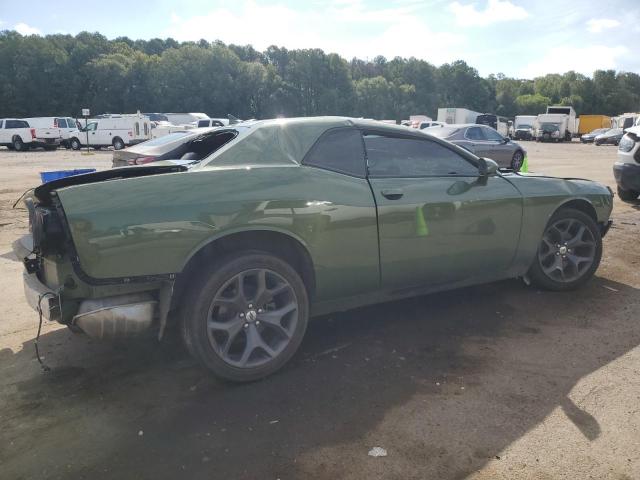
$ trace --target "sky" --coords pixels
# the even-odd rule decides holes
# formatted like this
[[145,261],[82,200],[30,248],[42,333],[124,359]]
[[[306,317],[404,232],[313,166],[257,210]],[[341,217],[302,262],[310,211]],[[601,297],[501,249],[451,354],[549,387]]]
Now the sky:
[[207,39],[243,45],[250,44],[260,51],[273,44],[289,48],[321,48],[326,52],[336,52],[347,58],[373,59],[377,55],[421,58],[437,65],[461,59],[477,69],[482,76],[499,73],[520,78],[532,78],[536,76],[573,70],[589,75],[596,69],[613,69],[640,73],[640,56],[632,45],[640,32],[640,0],[454,0],[271,0],[184,0],[84,2],[74,4],[38,0],[22,1],[0,0],[0,30],[14,29],[23,34],[77,33],[81,31],[97,31],[110,38],[121,36],[137,39],[172,37],[180,41]]

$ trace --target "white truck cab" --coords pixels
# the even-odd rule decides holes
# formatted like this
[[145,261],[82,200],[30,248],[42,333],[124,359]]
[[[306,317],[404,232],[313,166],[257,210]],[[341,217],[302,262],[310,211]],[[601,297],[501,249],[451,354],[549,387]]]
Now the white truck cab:
[[110,115],[88,120],[86,127],[82,127],[79,131],[77,135],[70,139],[70,145],[72,149],[77,150],[84,146],[90,146],[98,149],[105,147],[113,146],[115,150],[119,150],[135,144],[143,142],[151,138],[151,124],[148,117],[140,114]]

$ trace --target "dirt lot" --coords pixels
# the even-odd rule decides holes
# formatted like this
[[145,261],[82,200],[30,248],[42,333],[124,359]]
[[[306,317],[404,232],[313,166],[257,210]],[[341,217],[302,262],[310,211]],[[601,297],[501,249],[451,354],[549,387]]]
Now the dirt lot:
[[[615,200],[614,226],[605,240],[605,254],[596,278],[580,291],[568,294],[540,292],[515,280],[362,309],[318,319],[312,324],[299,354],[281,373],[259,383],[237,386],[221,383],[193,362],[173,337],[161,343],[146,339],[122,344],[97,343],[55,324],[45,325],[40,347],[52,371],[44,374],[33,357],[37,315],[24,303],[20,275],[22,267],[12,256],[10,243],[27,229],[26,212],[10,208],[22,191],[39,182],[38,171],[88,167],[109,168],[109,152],[87,156],[67,151],[15,153],[0,151],[0,380],[0,479],[102,478],[285,479],[298,478],[347,479],[378,478],[455,479],[640,478],[640,259],[638,210]],[[577,144],[545,145],[527,143],[531,171],[590,178],[614,186],[611,170],[616,148]],[[374,445],[387,449],[387,458],[372,458],[366,454]]]

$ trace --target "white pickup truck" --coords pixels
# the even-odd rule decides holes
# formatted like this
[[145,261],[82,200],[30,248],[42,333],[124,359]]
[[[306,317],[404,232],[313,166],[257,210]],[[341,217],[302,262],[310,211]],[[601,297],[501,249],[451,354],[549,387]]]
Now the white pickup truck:
[[54,150],[58,148],[61,142],[61,131],[57,128],[32,128],[26,120],[16,119],[0,119],[0,145],[5,146],[12,150],[23,151],[38,147],[42,147],[46,150]]

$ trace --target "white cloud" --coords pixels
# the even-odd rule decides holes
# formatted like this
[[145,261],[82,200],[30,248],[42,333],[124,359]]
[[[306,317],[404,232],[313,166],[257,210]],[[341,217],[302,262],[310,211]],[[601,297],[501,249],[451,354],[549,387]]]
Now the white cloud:
[[464,5],[457,1],[453,2],[449,7],[450,11],[454,14],[457,24],[461,26],[478,26],[482,27],[501,22],[520,20],[527,18],[529,14],[523,7],[515,5],[508,0],[488,0],[485,10],[477,10],[476,3],[472,3]]
[[572,70],[587,75],[591,75],[596,69],[615,69],[619,68],[617,59],[623,56],[630,51],[627,47],[620,45],[612,47],[600,45],[591,45],[593,46],[579,47],[562,46],[550,49],[544,56],[537,60],[528,64],[520,73],[521,78],[531,78],[544,75],[550,73],[563,73]]
[[41,31],[39,29],[30,26],[25,23],[21,22],[22,23],[19,23],[14,26],[14,30],[23,35],[41,35]]
[[613,28],[621,25],[620,21],[613,19],[608,19],[604,18],[602,19],[590,19],[587,23],[587,28],[589,32],[594,33],[599,33],[606,29]]
[[[416,12],[424,5],[403,3],[381,8],[368,8],[362,0],[335,0],[321,9],[293,9],[283,4],[262,5],[253,0],[240,0],[234,9],[224,6],[212,9],[200,15],[184,18],[174,12],[171,16],[171,26],[161,34],[181,41],[205,39],[210,40],[218,39],[226,43],[249,44],[262,51],[271,45],[283,46],[287,48],[321,48],[326,52],[334,52],[346,57],[372,58],[378,54],[390,58],[397,56],[422,58],[437,64],[461,58],[456,54],[464,42],[464,35],[432,31]],[[415,41],[416,35],[428,41]]]

